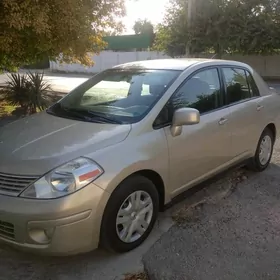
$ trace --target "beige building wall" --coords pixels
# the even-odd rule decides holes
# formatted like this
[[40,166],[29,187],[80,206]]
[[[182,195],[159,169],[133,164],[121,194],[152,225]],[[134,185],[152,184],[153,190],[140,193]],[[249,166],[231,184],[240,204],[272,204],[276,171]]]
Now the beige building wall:
[[[280,55],[265,56],[257,55],[241,55],[236,54],[232,55],[225,55],[221,58],[228,60],[234,60],[242,62],[248,64],[256,70],[259,74],[265,78],[272,79],[280,79]],[[212,55],[208,55],[204,54],[200,56],[203,57],[211,58]]]

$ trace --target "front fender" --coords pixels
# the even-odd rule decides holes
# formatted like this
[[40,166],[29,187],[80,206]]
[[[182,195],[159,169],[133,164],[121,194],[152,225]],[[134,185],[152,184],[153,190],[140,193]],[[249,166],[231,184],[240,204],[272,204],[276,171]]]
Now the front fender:
[[[125,179],[134,173],[144,170],[151,170],[159,174],[163,181],[165,186],[169,186],[169,157],[167,141],[163,130],[157,130],[147,133],[132,138],[128,138],[124,141],[114,146],[109,147],[90,156],[91,158],[101,165],[104,170],[104,174],[97,179],[94,183],[103,189],[110,193],[112,193],[119,184]],[[169,193],[167,188],[166,192],[167,198]]]

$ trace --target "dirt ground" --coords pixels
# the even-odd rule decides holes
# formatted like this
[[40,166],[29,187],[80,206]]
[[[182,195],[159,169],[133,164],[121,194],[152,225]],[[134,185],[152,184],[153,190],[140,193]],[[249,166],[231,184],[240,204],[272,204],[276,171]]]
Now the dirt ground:
[[[218,199],[212,196],[202,200],[191,208],[181,208],[175,217],[178,223],[160,238],[144,257],[144,266],[151,280],[237,280],[280,280],[280,206],[279,202],[280,194],[280,141],[276,142],[272,164],[264,173],[256,173],[244,171],[236,182],[232,186],[227,193],[221,192],[222,196]],[[222,186],[228,185],[232,183],[225,177],[209,186],[210,189]]]

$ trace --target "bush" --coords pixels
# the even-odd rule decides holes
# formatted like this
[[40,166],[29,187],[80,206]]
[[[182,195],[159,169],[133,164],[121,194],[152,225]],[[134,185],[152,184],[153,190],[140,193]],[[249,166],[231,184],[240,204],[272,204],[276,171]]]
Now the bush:
[[42,111],[48,107],[48,103],[46,97],[45,97],[48,92],[51,91],[51,86],[47,82],[43,80],[45,74],[41,73],[30,73],[20,75],[19,73],[10,73],[8,76],[9,78],[5,92],[5,97],[8,103],[14,106],[20,106],[24,115],[37,113],[37,109]]

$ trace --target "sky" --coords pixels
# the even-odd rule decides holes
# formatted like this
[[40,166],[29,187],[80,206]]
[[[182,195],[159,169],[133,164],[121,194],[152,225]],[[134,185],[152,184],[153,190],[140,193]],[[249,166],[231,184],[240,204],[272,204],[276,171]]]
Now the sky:
[[134,24],[137,19],[145,19],[145,18],[150,21],[155,25],[161,22],[163,18],[166,4],[168,4],[169,0],[126,0],[126,6],[127,16],[123,19],[123,23],[125,24],[126,29],[127,30],[122,33],[127,34],[134,34],[133,27]]

